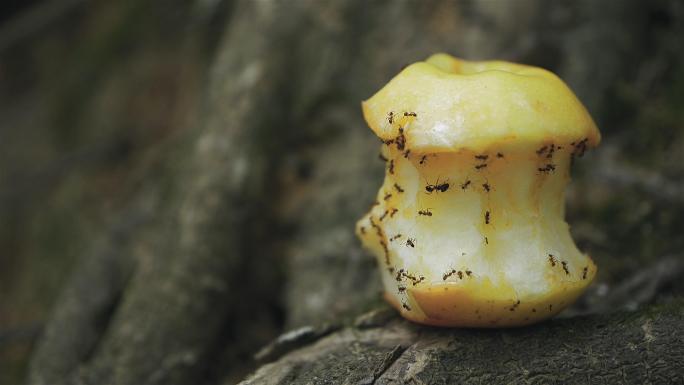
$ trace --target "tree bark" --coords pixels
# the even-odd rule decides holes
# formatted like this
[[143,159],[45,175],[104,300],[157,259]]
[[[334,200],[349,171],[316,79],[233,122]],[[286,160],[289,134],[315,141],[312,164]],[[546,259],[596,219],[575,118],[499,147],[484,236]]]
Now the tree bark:
[[622,313],[558,320],[518,329],[498,330],[453,330],[422,327],[394,318],[371,327],[348,327],[264,366],[240,385],[261,384],[490,384],[497,383],[522,384],[606,384],[681,383],[684,379],[684,312],[679,304],[652,307],[637,313]]

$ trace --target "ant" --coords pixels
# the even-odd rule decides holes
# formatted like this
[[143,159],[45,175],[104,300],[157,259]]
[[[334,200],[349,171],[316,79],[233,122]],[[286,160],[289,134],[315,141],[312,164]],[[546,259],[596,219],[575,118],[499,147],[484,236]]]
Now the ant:
[[383,238],[384,236],[383,232],[381,228],[374,220],[372,216],[369,219],[370,222],[372,227],[376,230],[376,234],[379,235],[377,236]]
[[561,261],[562,266],[564,271],[565,271],[566,275],[569,275],[570,274],[567,266],[567,262],[565,261]]
[[428,193],[432,193],[434,191],[445,192],[449,189],[449,185],[450,186],[448,182],[445,182],[441,184],[440,185],[438,180],[436,184],[432,185],[430,184],[426,185],[425,189]]
[[397,149],[401,151],[403,151],[405,147],[406,139],[405,141],[404,130],[402,127],[399,127],[398,132],[399,130],[399,134],[395,139],[397,145]]
[[403,153],[404,158],[408,159],[409,157],[409,155],[411,151],[412,150],[408,149]]
[[406,289],[406,287],[404,286],[399,286],[398,288],[398,292],[401,293],[405,291]]
[[555,267],[556,266],[556,262],[555,258],[552,254],[548,254],[549,260],[550,263],[552,267]]
[[589,267],[584,267],[583,270],[582,278],[583,280],[587,278],[588,268]]
[[401,235],[403,234],[398,234],[394,236],[389,239],[390,242],[392,242],[397,239],[403,236]]
[[485,235],[484,240],[486,245],[488,245],[489,244],[488,239],[487,235],[486,237]]
[[415,238],[408,238],[406,242],[406,245],[411,247],[414,248],[415,248],[415,244],[416,240]]
[[417,117],[417,114],[414,112],[404,112],[404,116],[406,117],[410,116],[415,117]]
[[420,215],[428,216],[432,216],[433,214],[430,210],[432,209],[427,209],[425,210],[419,210],[418,213]]
[[466,275],[469,277],[472,275],[472,271],[468,270],[465,270]]
[[394,159],[390,160],[388,168],[389,173],[393,175],[394,173],[394,160],[392,160]]
[[485,163],[477,165],[475,167],[476,170],[479,170],[487,167],[488,165]]
[[396,208],[392,208],[390,214],[390,218],[394,218],[393,217],[398,211],[398,209]]
[[536,151],[537,155],[541,156],[547,151],[548,147],[548,145],[544,145],[544,146],[540,148]]
[[379,218],[380,221],[383,221],[386,216],[387,216],[389,212],[390,211],[386,210],[384,212]]
[[551,164],[547,164],[546,166],[542,168],[538,168],[538,171],[541,172],[548,172],[555,171],[555,165]]
[[480,154],[482,155],[475,155],[475,159],[483,161],[486,161],[488,159],[488,155],[484,154]]
[[[548,159],[552,159],[554,153],[557,148],[554,144],[551,144],[547,155],[546,158]],[[560,147],[561,146],[557,147],[560,148]]]
[[411,311],[411,309],[406,303],[402,303],[402,307],[407,310],[410,311]]
[[486,190],[484,191],[489,192],[490,190],[490,185],[487,183],[485,183],[481,186]]
[[499,152],[497,152],[496,157],[502,159],[500,158],[504,158],[504,157],[503,153]]
[[515,311],[515,310],[520,304],[520,300],[517,300],[517,302],[509,308],[509,311]]
[[466,190],[471,183],[471,181],[469,180],[467,180],[462,184],[461,185],[462,190]]
[[421,165],[425,163],[427,159],[427,155],[423,155],[421,158],[420,162],[419,163],[420,165],[421,163]]
[[400,187],[397,183],[394,183],[394,186],[398,193],[403,193],[404,191],[404,189]]
[[398,282],[400,282],[402,278],[403,272],[404,274],[404,270],[402,267],[397,273],[395,279]]
[[387,201],[388,200],[392,197],[392,194],[391,193],[387,193],[384,197],[383,200]]
[[584,138],[584,139],[576,143],[571,141],[570,145],[574,147],[572,154],[573,159],[577,152],[579,151],[578,157],[582,157],[587,148],[586,144],[588,140],[588,138]]
[[485,216],[485,224],[489,224],[490,222],[490,211],[486,211]]
[[388,114],[388,121],[390,125],[393,124],[394,115],[393,111],[390,111]]

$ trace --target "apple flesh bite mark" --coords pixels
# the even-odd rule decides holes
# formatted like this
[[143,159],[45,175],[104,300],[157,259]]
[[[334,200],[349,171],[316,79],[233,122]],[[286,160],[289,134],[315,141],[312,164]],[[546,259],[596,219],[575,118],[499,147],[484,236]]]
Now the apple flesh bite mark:
[[600,133],[586,110],[567,86],[555,75],[543,69],[501,61],[469,62],[438,53],[425,61],[410,65],[362,105],[366,121],[382,141],[381,152],[388,163],[384,182],[377,195],[377,202],[357,225],[357,234],[364,246],[377,256],[387,299],[405,318],[422,324],[465,327],[509,327],[535,323],[553,316],[575,301],[594,278],[597,268],[591,259],[576,248],[564,218],[564,190],[570,179],[569,172],[572,161],[600,142]]

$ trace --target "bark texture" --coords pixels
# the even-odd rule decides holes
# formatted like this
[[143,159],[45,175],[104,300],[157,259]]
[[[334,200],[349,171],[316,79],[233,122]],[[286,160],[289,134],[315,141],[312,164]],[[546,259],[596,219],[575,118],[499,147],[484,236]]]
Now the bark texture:
[[559,320],[524,328],[504,330],[453,330],[419,327],[404,320],[393,319],[368,327],[346,328],[261,368],[240,384],[452,384],[456,383],[473,384],[513,383],[518,384],[604,384],[681,383],[684,379],[684,330],[681,326],[683,314],[681,303],[676,306],[662,306],[649,309],[641,314],[624,313]]

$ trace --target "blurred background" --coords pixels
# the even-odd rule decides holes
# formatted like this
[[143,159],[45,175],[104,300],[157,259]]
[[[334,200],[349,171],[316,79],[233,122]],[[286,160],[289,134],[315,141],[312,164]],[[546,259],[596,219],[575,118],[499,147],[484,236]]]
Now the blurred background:
[[[578,245],[593,256],[601,273],[585,298],[564,316],[629,309],[682,297],[684,255],[684,2],[673,0],[578,1],[492,0],[444,1],[221,0],[159,1],[11,0],[0,4],[0,384],[39,383],[78,375],[121,379],[145,373],[139,383],[236,382],[258,365],[252,354],[285,329],[343,317],[379,303],[373,261],[355,242],[351,227],[373,200],[383,171],[376,154],[379,145],[361,119],[360,104],[406,65],[441,51],[469,59],[505,59],[544,67],[560,75],[586,105],[603,133],[604,143],[577,164],[568,197],[567,217]],[[183,352],[167,372],[155,372],[127,354],[180,334],[189,335],[149,355],[152,367],[175,351]],[[222,289],[200,301],[193,285],[209,274]],[[60,348],[73,354],[45,375],[43,362],[58,359]]]

